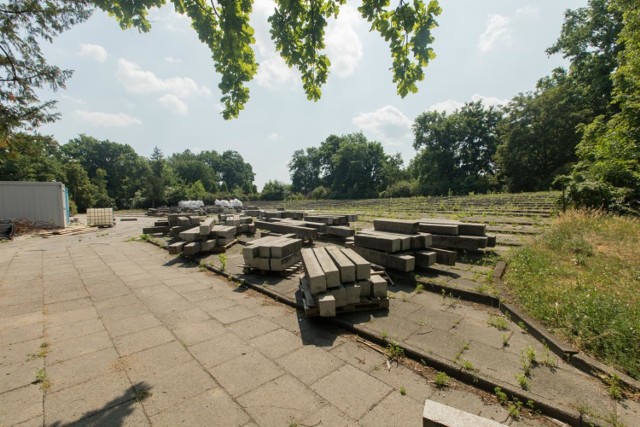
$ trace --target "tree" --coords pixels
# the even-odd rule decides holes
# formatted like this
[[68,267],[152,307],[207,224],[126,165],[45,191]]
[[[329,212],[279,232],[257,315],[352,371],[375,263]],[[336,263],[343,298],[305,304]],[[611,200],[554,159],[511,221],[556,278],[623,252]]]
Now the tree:
[[495,107],[485,108],[481,101],[464,104],[462,108],[451,113],[432,111],[424,113],[417,117],[413,126],[414,138],[414,148],[419,151],[411,167],[419,181],[423,192],[432,195],[441,195],[450,193],[465,194],[469,192],[487,192],[494,184],[495,167],[493,159],[498,143],[497,126],[501,119],[502,113]]
[[76,204],[78,211],[85,212],[87,208],[93,207],[95,204],[95,198],[98,190],[91,182],[87,173],[77,161],[69,161],[64,166],[65,176],[66,174],[65,184],[69,191],[70,197]]
[[178,179],[180,179],[184,184],[189,185],[193,184],[198,181],[202,184],[207,192],[215,192],[219,190],[218,184],[221,180],[219,173],[208,164],[202,161],[199,156],[193,153],[189,149],[181,153],[175,153],[168,158],[168,163]]
[[310,147],[305,150],[301,149],[297,150],[293,153],[291,161],[288,164],[292,186],[292,191],[299,193],[308,194],[321,185],[321,180],[320,176],[321,170],[321,161],[318,148],[314,147]]
[[[219,88],[223,95],[221,100],[225,107],[222,113],[225,119],[237,117],[249,98],[249,89],[244,85],[253,79],[258,69],[252,45],[256,42],[249,18],[254,0],[233,1],[215,0],[208,2],[200,0],[171,0],[177,13],[188,16],[201,41],[210,49],[216,70],[222,76]],[[402,97],[417,92],[416,83],[424,79],[424,68],[436,56],[430,46],[433,42],[432,30],[437,26],[435,18],[442,12],[436,0],[430,0],[427,5],[423,0],[399,0],[397,7],[389,7],[389,2],[376,0],[364,0],[359,8],[360,13],[389,44],[392,58],[393,81],[397,84],[397,93]],[[272,16],[268,19],[271,25],[271,36],[286,65],[298,68],[301,73],[303,87],[308,99],[316,101],[321,97],[321,86],[327,81],[330,59],[323,53],[325,29],[329,18],[336,17],[347,0],[304,0],[300,1],[276,0],[276,7]],[[134,27],[143,32],[150,31],[151,25],[147,17],[149,9],[166,4],[167,0],[129,0],[125,1],[93,0],[95,5],[116,18],[123,29]]]
[[623,25],[618,42],[623,47],[618,57],[619,65],[613,76],[613,101],[621,110],[609,119],[605,116],[599,116],[587,127],[577,150],[579,161],[571,175],[569,185],[569,199],[576,206],[583,207],[602,208],[619,212],[640,214],[640,10],[634,0],[615,0],[612,5],[623,17]]
[[238,188],[240,188],[246,194],[250,193],[253,188],[255,174],[250,164],[245,162],[242,156],[237,151],[227,150],[221,154],[219,170],[222,180],[230,192]]
[[15,133],[4,140],[4,142],[0,141],[0,181],[64,181],[64,173],[60,157],[60,149],[58,144],[51,136],[33,135],[23,133]]
[[161,150],[156,145],[149,160],[151,172],[147,180],[148,195],[151,202],[152,207],[156,207],[156,202],[161,204],[166,202],[165,188],[169,185],[169,180],[168,165]]
[[64,87],[66,81],[73,73],[69,70],[64,70],[47,63],[40,48],[40,41],[51,42],[53,38],[74,25],[87,19],[91,13],[89,2],[82,0],[50,0],[46,1],[28,0],[5,0],[0,5],[0,81],[0,141],[7,138],[10,133],[19,128],[37,128],[39,125],[57,120],[58,115],[53,112],[54,101],[41,102],[36,89],[47,87],[56,90]]
[[579,126],[587,123],[593,117],[587,101],[583,96],[583,90],[572,81],[563,70],[557,69],[552,77],[540,80],[536,92],[518,95],[505,107],[506,116],[500,127],[501,144],[496,155],[500,179],[509,191],[515,192],[526,191],[544,191],[551,188],[556,177],[568,172],[576,159],[575,148],[580,140]]
[[280,181],[275,180],[271,180],[266,182],[260,194],[260,200],[271,200],[273,201],[284,200],[290,189],[288,185]]

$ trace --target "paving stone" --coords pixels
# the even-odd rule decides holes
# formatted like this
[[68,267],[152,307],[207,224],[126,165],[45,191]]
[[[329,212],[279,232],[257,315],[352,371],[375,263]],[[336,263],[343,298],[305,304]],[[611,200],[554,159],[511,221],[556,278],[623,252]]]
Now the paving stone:
[[140,303],[140,301],[135,294],[130,292],[125,295],[122,295],[94,302],[94,305],[98,311],[106,310],[111,308],[118,307],[122,307]]
[[87,297],[89,296],[86,290],[82,284],[82,288],[80,288],[64,292],[57,291],[49,296],[45,295],[45,303],[50,304]]
[[250,341],[250,344],[258,349],[262,353],[271,358],[276,358],[293,351],[303,346],[302,339],[298,336],[282,328],[270,332],[255,338]]
[[43,325],[41,321],[40,323],[29,324],[16,327],[7,327],[0,332],[0,348],[11,344],[38,339],[43,340]]
[[236,305],[213,312],[210,315],[220,322],[224,324],[228,324],[252,317],[256,315],[255,312],[240,305]]
[[199,360],[202,365],[209,368],[219,365],[232,359],[238,357],[245,355],[254,351],[249,345],[232,333],[224,333],[214,338],[209,340],[189,347],[189,351],[193,354],[195,358]]
[[225,333],[225,329],[223,325],[217,321],[212,319],[209,319],[205,321],[182,323],[180,327],[173,329],[174,334],[187,346],[193,345],[219,336]]
[[244,410],[228,396],[223,389],[217,388],[202,393],[176,405],[150,418],[154,426],[161,426],[172,427],[177,425],[192,426],[204,425],[237,426],[243,425],[251,419],[249,417]]
[[44,425],[44,417],[45,416],[41,415],[26,421],[16,424],[14,425],[17,427],[40,427]]
[[108,322],[104,322],[106,328],[112,337],[116,337],[149,328],[161,325],[161,322],[152,314],[144,314],[140,315],[136,315],[133,317]]
[[113,342],[120,355],[125,356],[173,341],[175,337],[164,325],[138,331],[125,335],[114,338]]
[[195,361],[191,361],[156,374],[147,378],[146,382],[150,387],[150,396],[142,402],[145,409],[150,417],[160,412],[177,404],[180,404],[199,394],[211,389],[217,388],[216,383],[206,371]]
[[47,356],[48,360],[53,362],[62,361],[107,348],[111,348],[113,344],[110,337],[106,331],[101,331],[96,333],[53,343],[49,346],[49,350]]
[[46,314],[49,315],[57,313],[66,312],[83,308],[92,307],[93,303],[91,299],[87,297],[83,298],[75,299],[48,304],[45,304],[44,309]]
[[418,402],[423,402],[433,394],[435,389],[426,379],[402,365],[392,364],[390,370],[384,367],[370,371],[370,374],[391,387],[398,392],[403,387],[407,396]]
[[276,329],[280,328],[280,325],[262,316],[258,315],[258,316],[251,317],[228,325],[228,328],[241,338],[245,340],[249,340],[255,337],[263,335]]
[[439,310],[433,310],[429,308],[421,308],[408,316],[411,321],[424,324],[426,326],[436,328],[445,331],[449,331],[453,327],[461,322],[464,317],[463,315],[454,312]]
[[121,366],[118,364],[119,356],[113,346],[105,349],[60,362],[54,363],[48,359],[46,368],[47,376],[51,381],[52,385],[49,392],[55,392],[87,381],[100,376],[117,371]]
[[141,404],[132,399],[116,406],[103,410],[97,413],[92,413],[78,421],[75,425],[89,425],[93,426],[112,425],[116,425],[124,427],[133,426],[137,427],[144,426],[149,426],[150,424],[145,414]]
[[299,425],[314,426],[350,427],[355,427],[360,426],[358,422],[348,417],[348,416],[331,405],[326,405],[314,413],[309,415],[300,421]]
[[166,326],[172,329],[180,327],[184,325],[208,320],[210,319],[209,315],[200,309],[189,304],[189,309],[172,312],[161,316],[160,319]]
[[187,310],[191,309],[193,308],[193,304],[185,299],[178,299],[173,301],[154,303],[147,303],[149,309],[158,316],[161,317]]
[[331,349],[330,353],[339,358],[365,372],[369,372],[374,369],[378,369],[383,366],[386,366],[386,358],[381,354],[371,351],[366,347],[360,345],[353,341],[348,341],[340,345]]
[[5,348],[3,348],[0,354],[0,366],[10,365],[16,363],[22,363],[27,359],[29,354],[36,353],[39,351],[42,340],[40,339],[33,340],[10,344]]
[[227,298],[221,297],[223,298],[208,299],[196,301],[195,300],[194,304],[205,312],[210,315],[214,312],[230,307],[237,304],[237,302],[233,300]]
[[123,285],[119,285],[111,284],[107,287],[102,287],[98,290],[90,290],[89,292],[92,299],[96,301],[113,298],[119,296],[124,296],[130,294],[130,289]]
[[438,391],[431,395],[429,399],[464,411],[485,418],[499,422],[503,422],[507,420],[508,414],[507,409],[499,405],[486,404],[480,396],[471,392],[461,390],[457,390],[453,388],[446,388]]
[[233,397],[237,397],[273,379],[282,375],[284,371],[270,360],[256,351],[232,359],[227,362],[212,368],[209,370],[214,377]]
[[70,424],[90,415],[116,406],[134,398],[134,391],[124,373],[120,372],[114,372],[65,389],[55,393],[48,393],[44,401],[45,421],[46,425],[53,425],[57,423],[64,425]]
[[167,343],[138,352],[122,358],[121,364],[129,376],[133,381],[146,381],[150,375],[154,375],[193,360],[191,356],[184,348],[181,344],[176,341]]
[[39,369],[43,367],[45,361],[41,358],[37,358],[29,361],[25,361],[4,365],[0,365],[0,402],[1,400],[1,394],[8,391],[27,386],[33,382],[35,378],[35,372]]
[[270,426],[279,427],[293,424],[318,410],[322,405],[322,401],[319,396],[310,390],[298,380],[289,375],[283,375],[241,396],[238,401],[253,418],[259,421],[261,426]]
[[0,424],[9,426],[18,424],[41,416],[43,412],[42,397],[42,393],[37,385],[30,385],[13,390],[0,394],[0,402],[3,402],[0,406]]
[[40,300],[31,301],[23,303],[15,304],[2,304],[0,299],[0,320],[10,316],[19,315],[29,313],[35,311],[42,312],[42,301]]
[[218,296],[218,293],[210,288],[208,289],[203,289],[194,291],[186,292],[182,294],[184,298],[191,302],[196,302],[203,301],[219,297]]
[[418,427],[422,426],[423,403],[414,400],[408,396],[401,395],[399,391],[394,390],[362,418],[360,420],[361,426],[375,426],[386,427],[390,426],[405,427],[413,426]]
[[67,325],[83,320],[91,319],[95,319],[99,317],[97,312],[94,307],[89,307],[81,309],[53,314],[46,316],[45,321],[47,328],[52,327],[63,325]]
[[181,294],[183,294],[200,290],[209,289],[210,287],[208,284],[196,281],[192,281],[189,283],[177,285],[172,287],[173,290]]
[[344,361],[334,356],[329,352],[321,348],[310,345],[305,345],[297,350],[281,357],[277,361],[278,364],[303,383],[308,385],[313,383],[341,367],[344,365]]
[[328,401],[352,418],[356,419],[360,419],[372,406],[376,404],[392,390],[391,388],[377,379],[348,364],[311,385],[311,388]]

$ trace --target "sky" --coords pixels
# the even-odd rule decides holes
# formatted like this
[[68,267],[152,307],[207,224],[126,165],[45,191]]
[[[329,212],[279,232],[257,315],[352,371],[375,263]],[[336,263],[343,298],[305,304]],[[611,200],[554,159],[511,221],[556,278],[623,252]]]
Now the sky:
[[174,12],[172,5],[151,11],[152,28],[149,33],[121,29],[114,19],[97,10],[87,22],[74,27],[43,47],[48,62],[75,71],[65,88],[56,92],[41,90],[41,100],[56,99],[61,119],[40,129],[40,133],[53,135],[61,145],[81,134],[132,146],[139,155],[149,157],[156,145],[166,156],[189,149],[193,152],[236,150],[252,165],[259,191],[268,180],[290,181],[287,164],[295,150],[320,145],[328,136],[362,132],[368,139],[381,142],[388,154],[400,153],[406,164],[414,157],[412,123],[422,112],[435,110],[451,112],[467,102],[481,100],[487,105],[502,105],[519,93],[533,90],[537,80],[568,62],[559,55],[549,56],[544,52],[559,37],[565,10],[586,6],[587,0],[441,0],[442,13],[438,18],[439,27],[434,30],[436,57],[426,69],[426,79],[418,85],[419,91],[403,99],[398,96],[392,78],[389,48],[377,33],[369,32],[369,25],[357,12],[359,1],[347,1],[337,20],[330,20],[326,35],[326,50],[332,64],[330,77],[322,90],[322,99],[316,102],[307,100],[297,71],[287,67],[274,49],[267,20],[274,7],[272,0],[255,0],[251,21],[256,31],[254,48],[259,66],[258,73],[250,84],[250,99],[238,118],[228,121],[221,117],[219,82],[208,48],[200,43],[187,18]]

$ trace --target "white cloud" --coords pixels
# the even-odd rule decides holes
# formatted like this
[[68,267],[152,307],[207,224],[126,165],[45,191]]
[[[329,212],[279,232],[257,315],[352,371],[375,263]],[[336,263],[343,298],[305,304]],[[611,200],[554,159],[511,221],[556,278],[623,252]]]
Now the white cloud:
[[171,111],[172,113],[180,115],[186,115],[188,112],[188,108],[185,102],[180,99],[175,95],[170,93],[164,95],[158,99],[159,103],[164,107]]
[[511,19],[508,17],[496,14],[489,14],[487,24],[486,30],[480,35],[478,45],[481,53],[486,53],[493,49],[498,43],[510,43],[511,39],[512,31],[510,27],[510,23]]
[[515,17],[520,18],[535,17],[539,15],[539,8],[534,6],[529,5],[525,5],[525,6],[516,10]]
[[260,62],[258,72],[255,77],[256,82],[261,86],[266,87],[271,89],[283,87],[291,87],[297,79],[298,74],[294,69],[290,68],[279,55],[273,53],[266,59]]
[[[459,101],[450,99],[433,104],[427,108],[427,111],[442,111],[450,114],[464,106],[464,102]],[[479,94],[474,94],[471,98],[472,103],[473,102],[481,101],[486,107],[491,106],[495,106],[504,105],[510,101],[507,99],[502,99],[495,97],[488,96],[484,96]]]
[[359,14],[355,8],[349,5],[344,5],[337,19],[329,22],[326,34],[326,47],[327,53],[331,61],[331,71],[339,77],[346,77],[354,73],[358,66],[363,56],[363,50],[359,35],[356,30],[361,24],[362,20]]
[[164,58],[165,62],[169,63],[170,64],[181,64],[182,62],[182,60],[178,58],[175,58],[168,56]]
[[108,56],[108,54],[105,48],[99,45],[93,44],[86,44],[82,43],[84,44],[80,44],[80,50],[78,54],[83,57],[88,57],[101,63],[105,61]]
[[166,6],[151,12],[149,16],[149,19],[154,25],[161,24],[161,27],[170,32],[179,33],[187,32],[191,30],[191,22],[188,16],[177,13],[174,8],[170,6]]
[[75,116],[84,121],[90,124],[98,126],[115,127],[123,127],[142,124],[141,120],[123,113],[109,113],[93,111],[75,110]]
[[268,139],[271,140],[277,140],[279,136],[277,133],[271,133],[270,135],[269,133]]
[[61,97],[62,99],[66,100],[75,104],[82,105],[86,104],[86,102],[81,98],[70,96],[71,95],[62,94]]
[[391,145],[402,145],[411,135],[411,128],[412,122],[403,112],[392,106],[388,105],[372,112],[360,113],[351,120],[358,128],[383,143]]
[[206,86],[198,86],[194,80],[186,77],[175,77],[164,79],[157,77],[153,72],[143,70],[136,64],[121,58],[118,61],[118,67],[116,75],[127,91],[134,93],[148,93],[159,92],[170,93],[181,98],[187,97],[194,94],[208,96],[212,93]]

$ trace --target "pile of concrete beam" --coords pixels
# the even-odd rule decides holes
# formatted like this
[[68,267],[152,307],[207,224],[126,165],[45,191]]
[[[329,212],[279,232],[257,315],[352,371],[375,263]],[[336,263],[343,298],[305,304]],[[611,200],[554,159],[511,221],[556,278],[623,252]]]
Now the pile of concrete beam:
[[[179,225],[171,228],[171,233],[177,232],[177,237],[181,240],[168,245],[169,254],[183,254],[188,256],[192,256],[201,253],[217,253],[224,252],[230,247],[237,242],[236,237],[236,226],[215,225],[215,218],[211,217],[204,220],[194,227],[194,221],[189,226],[183,225]],[[187,229],[179,231],[182,227],[187,227]]]
[[432,245],[437,248],[456,250],[462,250],[477,251],[489,247],[495,247],[497,237],[486,235],[486,224],[470,223],[466,223],[452,220],[427,218],[419,220],[419,231],[432,234]]
[[302,240],[295,238],[294,234],[279,236],[268,236],[248,242],[243,249],[244,267],[244,271],[248,272],[254,269],[264,272],[270,271],[283,272],[292,267],[300,261],[300,254],[302,247]]
[[305,305],[322,317],[333,317],[338,312],[364,309],[388,308],[387,287],[387,282],[380,274],[371,274],[371,264],[351,249],[340,248],[335,246],[302,249],[301,253],[304,270],[304,276],[301,280],[301,290],[305,301]]
[[456,260],[456,253],[451,251],[433,247],[432,234],[420,232],[420,223],[415,221],[384,219],[375,219],[374,228],[361,230],[354,237],[353,244],[356,251],[368,261],[387,268],[404,272],[411,272],[417,268],[426,269],[436,263],[454,265]]
[[281,233],[294,233],[300,238],[311,241],[320,237],[335,239],[345,239],[354,235],[355,231],[349,227],[349,223],[353,221],[357,221],[357,215],[345,215],[337,214],[315,215],[307,214],[300,211],[290,211],[278,210],[276,211],[244,211],[248,215],[252,215],[264,220],[256,222],[257,227],[271,231]]
[[253,223],[253,218],[249,216],[237,214],[219,214],[220,224],[231,226],[235,226],[237,230],[237,234],[246,234],[253,235],[256,231],[256,227]]
[[178,238],[179,232],[192,228],[197,225],[199,225],[201,220],[199,216],[193,216],[189,214],[175,213],[167,214],[167,220],[155,221],[154,226],[143,228],[143,234],[161,234],[165,235],[170,234],[173,238]]

